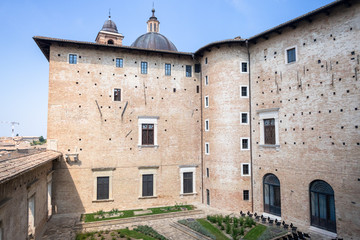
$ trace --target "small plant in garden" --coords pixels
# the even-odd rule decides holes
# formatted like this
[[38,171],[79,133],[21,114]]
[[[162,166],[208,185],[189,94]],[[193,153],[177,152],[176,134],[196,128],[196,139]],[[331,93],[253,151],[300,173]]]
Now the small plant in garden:
[[110,234],[113,238],[115,235],[115,233],[113,232]]
[[238,220],[235,216],[233,219],[233,225],[236,229],[238,226]]
[[219,216],[217,219],[217,223],[219,227],[222,226],[222,220]]
[[104,215],[104,211],[102,210],[100,210],[95,213],[98,215],[103,216]]
[[239,221],[240,226],[243,226],[244,224],[244,219],[245,218],[241,217],[240,216]]
[[113,236],[112,240],[116,240],[115,236],[114,238]]
[[105,237],[103,236],[102,235],[101,240],[105,240]]
[[222,229],[220,230],[225,230],[224,226],[222,224],[220,228]]
[[240,230],[240,235],[242,235],[243,237],[244,233],[244,227],[241,227]]
[[226,225],[226,233],[229,234],[230,234],[231,227],[230,222],[227,222]]
[[237,238],[238,233],[238,229],[233,226],[232,230],[231,235],[233,239],[234,240],[238,239]]
[[124,238],[126,236],[122,233],[119,234],[120,238]]
[[106,230],[105,233],[108,234],[109,232],[109,230]]

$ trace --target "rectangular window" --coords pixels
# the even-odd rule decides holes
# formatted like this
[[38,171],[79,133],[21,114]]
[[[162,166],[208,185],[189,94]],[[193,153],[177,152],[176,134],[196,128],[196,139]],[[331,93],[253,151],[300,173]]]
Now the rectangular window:
[[192,77],[192,66],[190,65],[186,65],[186,77]]
[[148,196],[153,196],[153,174],[145,174],[143,175],[142,176],[142,195],[143,197]]
[[205,103],[203,104],[205,104],[205,108],[209,107],[209,97],[207,96],[206,95],[204,101],[205,99]]
[[286,50],[287,58],[287,63],[295,62],[296,60],[296,49],[294,48],[290,48],[292,49],[288,49]]
[[208,58],[206,56],[205,60],[205,64],[209,63],[208,62]]
[[248,98],[248,86],[240,86],[241,96],[243,98]]
[[121,58],[116,58],[116,67],[119,68],[123,68],[123,59]]
[[248,63],[246,62],[241,62],[241,72],[243,73],[247,73],[248,71]]
[[207,205],[210,205],[210,193],[209,189],[206,189],[207,203]]
[[121,89],[114,89],[114,101],[121,101]]
[[241,124],[248,124],[248,113],[246,112],[242,112],[240,113],[241,115]]
[[200,73],[201,71],[201,65],[199,64],[195,64],[195,73]]
[[209,155],[209,143],[205,143],[205,154],[208,155]]
[[209,131],[209,121],[207,118],[205,121],[205,131]]
[[199,90],[199,85],[197,85],[196,88],[196,92],[199,93],[200,89]]
[[205,85],[209,85],[208,76],[205,76]]
[[264,119],[264,143],[266,144],[275,145],[276,141],[275,140],[275,119],[273,118],[271,119]]
[[142,124],[142,145],[154,145],[154,124]]
[[166,76],[170,76],[171,74],[171,64],[165,64],[165,74]]
[[206,168],[206,176],[209,177],[209,168]]
[[249,199],[249,190],[243,190],[243,200],[248,201]]
[[97,177],[97,200],[109,199],[109,177]]
[[184,172],[183,175],[183,184],[184,190],[183,188],[183,193],[193,193],[193,172]]
[[147,74],[148,72],[148,63],[146,62],[141,62],[141,74]]
[[69,64],[77,64],[77,55],[75,54],[69,54]]
[[249,138],[241,138],[241,150],[249,150]]
[[241,166],[241,175],[244,176],[250,176],[250,164],[248,163],[242,163]]

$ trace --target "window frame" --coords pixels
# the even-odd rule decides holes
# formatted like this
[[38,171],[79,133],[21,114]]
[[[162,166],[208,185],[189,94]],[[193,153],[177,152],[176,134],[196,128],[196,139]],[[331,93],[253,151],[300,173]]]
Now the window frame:
[[[93,181],[94,185],[93,188],[93,200],[92,202],[112,201],[113,201],[112,180],[113,182],[113,170],[114,172],[115,168],[104,168],[106,169],[100,168],[94,168],[92,169],[93,173]],[[97,178],[99,177],[109,177],[109,198],[107,199],[97,199]]]
[[[248,85],[240,85],[240,98],[249,98],[249,89]],[[245,87],[246,87],[246,96],[243,96],[242,93],[242,88]]]
[[204,97],[204,107],[207,108],[209,107],[209,96],[208,95]]
[[[241,61],[240,64],[240,72],[243,73],[248,73],[249,71],[248,65],[249,67],[248,61]],[[243,71],[243,66],[244,62],[246,65],[246,71]]]
[[[157,139],[158,131],[158,121],[159,117],[157,116],[138,116],[138,147],[158,147],[158,137]],[[142,142],[142,124],[152,124],[154,125],[153,132],[154,137],[152,145],[143,145]]]
[[[249,125],[249,112],[240,112],[240,124],[243,125]],[[245,114],[246,114],[246,118],[247,120],[246,121],[248,122],[244,123],[243,120],[242,115]]]
[[[148,62],[144,61],[141,61],[140,66],[141,74],[148,74]],[[143,67],[144,64],[145,67]]]
[[[241,176],[251,176],[251,167],[250,163],[241,163]],[[248,167],[248,174],[244,174],[244,165],[247,165]]]
[[[250,199],[250,191],[248,190],[243,190],[243,200],[245,201],[249,201]],[[247,199],[244,197],[247,196]]]
[[[289,64],[296,63],[298,60],[298,55],[297,46],[292,46],[285,49],[285,64]],[[295,55],[295,60],[290,62],[289,63],[288,55],[288,51],[292,50],[293,49],[294,49]]]
[[204,126],[205,131],[208,132],[210,128],[209,123],[209,119],[205,119]]
[[[145,146],[150,145],[154,145],[154,124],[143,123],[142,126],[141,130],[142,132],[142,145]],[[145,135],[147,135],[146,139],[144,139],[144,132],[148,133]],[[146,128],[143,127],[145,126]],[[149,134],[150,133],[152,134]],[[150,137],[151,136],[153,137]],[[150,139],[151,138],[153,139]]]
[[165,76],[171,76],[171,64],[167,63],[165,63]]
[[[77,64],[78,62],[78,54],[74,53],[69,53],[68,56],[68,64]],[[75,56],[75,62],[70,62],[71,60],[71,56]]]
[[[241,151],[249,151],[250,149],[250,138],[248,137],[241,137],[240,139],[240,143]],[[243,140],[247,140],[248,143],[247,148],[244,148],[243,145]]]
[[[197,194],[196,187],[196,170],[197,166],[179,166],[180,177],[181,183],[180,196],[187,195],[193,195]],[[184,178],[183,173],[190,173],[188,172],[192,172],[192,180],[193,180],[192,184],[193,192],[191,193],[184,193]]]
[[[157,171],[159,167],[160,166],[140,166],[139,168],[138,166],[139,172],[139,199],[153,198],[157,198]],[[153,195],[151,196],[143,196],[143,175],[153,175]]]
[[209,142],[205,142],[205,147],[204,151],[205,155],[210,155],[210,146]]
[[[192,65],[186,65],[185,68],[185,76],[188,77],[192,77]],[[188,73],[188,68],[190,68],[190,70]]]
[[[115,102],[119,102],[117,101],[121,102],[121,94],[121,88],[113,88],[113,95],[114,93],[113,97],[114,95],[113,100]],[[120,90],[119,92],[120,92],[119,100],[116,100],[115,96],[116,98],[116,91],[119,90]]]
[[204,85],[207,86],[209,85],[209,78],[206,74],[204,81]]
[[[272,108],[270,109],[263,109],[257,110],[258,118],[259,116],[260,137],[259,146],[262,147],[271,147],[278,148],[280,147],[279,136],[279,108]],[[271,145],[267,144],[265,144],[265,136],[264,119],[272,119],[272,117],[275,121],[275,144]]]
[[[118,68],[123,68],[123,58],[116,58],[115,61],[115,67]],[[118,63],[118,59],[119,61],[119,66]]]

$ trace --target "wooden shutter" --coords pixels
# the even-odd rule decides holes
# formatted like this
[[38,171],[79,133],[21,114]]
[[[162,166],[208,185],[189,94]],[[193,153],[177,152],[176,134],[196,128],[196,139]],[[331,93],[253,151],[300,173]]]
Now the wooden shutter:
[[183,193],[193,193],[193,173],[191,172],[187,172],[183,173],[183,187],[184,185]]
[[143,180],[142,187],[143,185],[142,192],[142,196],[153,196],[153,174],[145,174],[147,175],[142,175]]
[[97,198],[98,200],[105,199],[109,199],[109,177],[97,177]]
[[270,144],[274,145],[276,143],[275,138],[275,120],[273,119],[265,119],[264,122],[264,134],[265,144]]

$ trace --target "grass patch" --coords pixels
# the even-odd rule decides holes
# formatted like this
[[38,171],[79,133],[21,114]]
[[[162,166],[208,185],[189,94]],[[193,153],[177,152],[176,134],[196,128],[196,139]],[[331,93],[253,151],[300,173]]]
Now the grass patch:
[[137,232],[133,230],[126,229],[122,229],[117,231],[118,233],[122,233],[126,236],[131,237],[136,239],[151,240],[156,240],[156,238],[151,237],[139,232]]
[[215,227],[210,223],[207,220],[203,219],[197,219],[196,221],[198,222],[212,234],[216,237],[216,240],[227,240],[230,239],[226,237],[219,229]]
[[259,239],[259,238],[264,232],[267,228],[266,226],[259,224],[252,229],[245,235],[244,239],[249,240],[255,240]]

